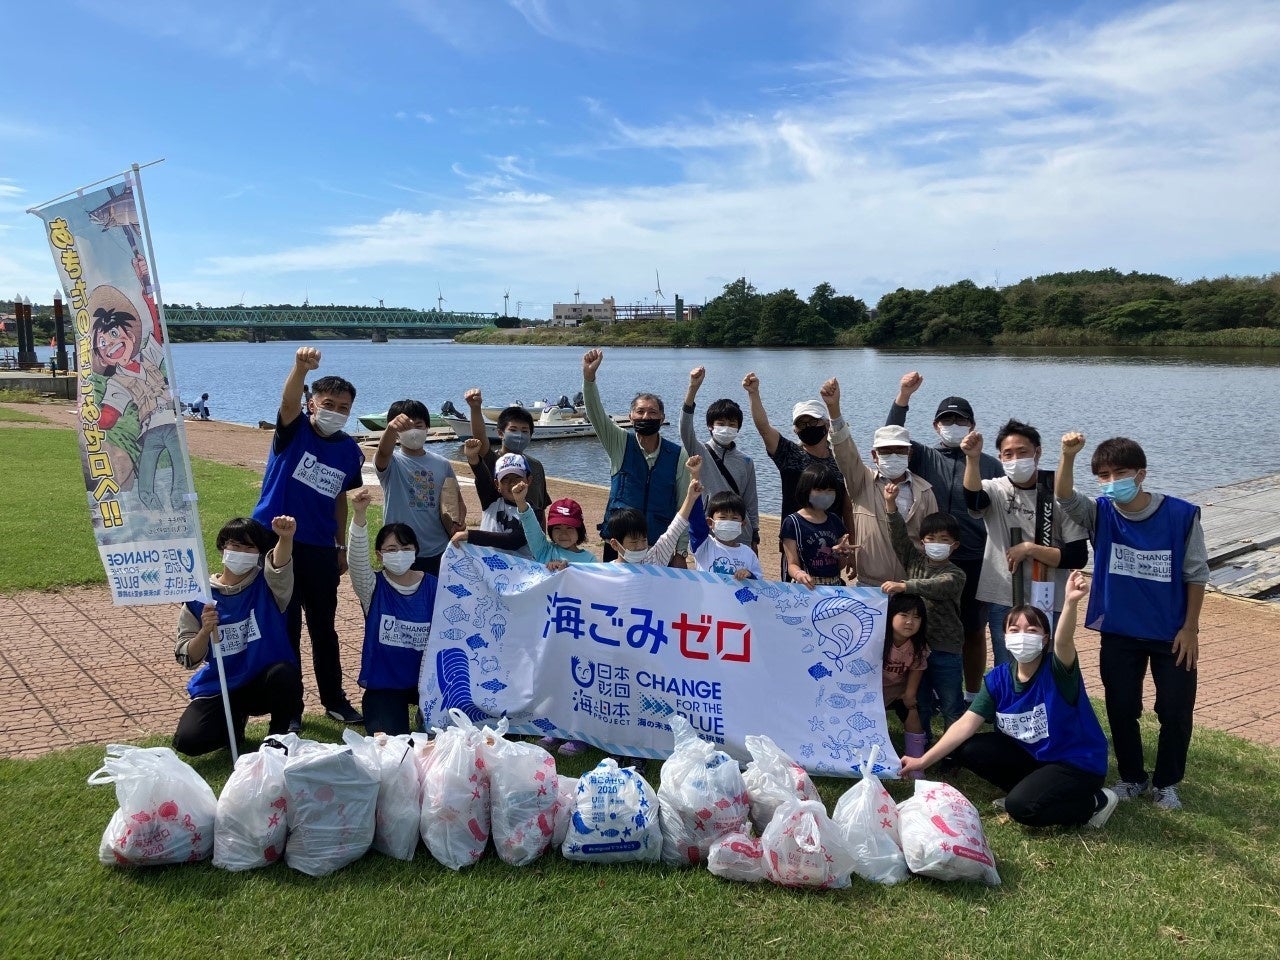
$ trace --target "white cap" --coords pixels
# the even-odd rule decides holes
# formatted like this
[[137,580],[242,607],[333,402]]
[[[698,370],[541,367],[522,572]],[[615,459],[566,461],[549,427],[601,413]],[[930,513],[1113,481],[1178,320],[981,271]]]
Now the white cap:
[[792,421],[793,423],[804,415],[825,421],[829,418],[825,404],[818,400],[806,400],[798,403],[793,407]]
[[906,426],[888,425],[878,428],[874,433],[873,438],[872,449],[904,447],[910,447],[910,436]]
[[506,453],[497,459],[495,466],[494,475],[496,480],[501,480],[504,476],[515,475],[526,476],[530,473],[527,461],[521,454]]

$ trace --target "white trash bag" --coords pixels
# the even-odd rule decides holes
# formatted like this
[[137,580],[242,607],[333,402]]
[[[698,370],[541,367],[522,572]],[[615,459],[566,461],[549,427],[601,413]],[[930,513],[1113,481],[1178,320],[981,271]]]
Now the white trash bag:
[[479,749],[483,738],[501,736],[507,729],[507,719],[500,720],[497,731],[478,728],[460,709],[452,708],[449,714],[455,725],[443,730],[435,729],[434,747],[427,757],[423,781],[423,796],[419,822],[422,839],[433,857],[444,866],[457,871],[471,865],[483,856],[490,834],[490,778]]
[[670,723],[674,739],[673,754],[662,764],[658,794],[662,839],[662,858],[665,863],[676,865],[696,865],[706,859],[713,843],[727,834],[742,830],[748,819],[749,807],[746,786],[736,760],[695,734],[686,718],[673,714]]
[[744,743],[754,759],[748,763],[743,775],[750,803],[750,817],[757,832],[762,833],[769,826],[779,805],[788,799],[809,800],[820,800],[819,794],[807,772],[767,736],[747,736]]
[[284,769],[287,759],[286,749],[281,742],[268,738],[257,751],[240,755],[218,799],[213,852],[213,866],[231,871],[242,871],[268,866],[280,860],[284,853],[287,830],[287,791],[285,786]]
[[557,779],[558,786],[557,790],[559,801],[556,812],[553,828],[552,846],[558,849],[563,843],[569,829],[576,807],[579,779],[558,774]]
[[[392,858],[408,861],[413,859],[418,845],[422,790],[415,754],[415,737],[408,735],[391,736],[380,734],[366,739],[377,756],[379,784],[372,848]],[[358,737],[353,731],[346,730],[343,738]]]
[[727,879],[742,882],[759,882],[769,878],[761,838],[751,836],[745,832],[730,832],[711,844],[708,856],[708,868],[714,875]]
[[855,860],[845,843],[843,832],[830,821],[821,802],[793,799],[782,802],[761,838],[769,879],[778,884],[791,887],[838,888],[848,887]]
[[350,745],[304,743],[285,763],[284,774],[288,797],[287,818],[289,833],[285,851],[285,861],[290,867],[312,876],[324,876],[358,859],[367,852],[373,842],[379,783],[375,757],[369,757],[361,747],[360,754]]
[[909,878],[909,871],[900,845],[898,808],[896,803],[873,772],[879,752],[879,747],[873,747],[869,756],[861,766],[862,778],[839,798],[831,817],[832,821],[843,831],[847,846],[854,856],[854,872],[867,881],[888,885],[903,882]]
[[921,780],[915,782],[914,795],[899,805],[899,830],[906,863],[912,872],[943,880],[976,880],[993,886],[1000,884],[994,856],[985,838],[978,812],[971,802],[954,787],[945,783]]
[[662,840],[657,797],[649,784],[633,767],[619,768],[614,758],[606,758],[580,778],[575,807],[568,832],[562,846],[565,859],[588,862],[655,862],[661,858]]
[[118,805],[103,834],[99,849],[99,862],[109,866],[149,866],[194,862],[208,858],[213,848],[217,798],[199,774],[167,747],[145,748],[116,744],[108,745],[103,766],[88,778],[89,785],[114,784]]
[[546,750],[535,744],[508,740],[504,737],[495,737],[482,743],[480,751],[490,778],[491,828],[495,850],[500,859],[511,866],[525,866],[542,856],[552,843],[557,812],[560,804],[555,760]]

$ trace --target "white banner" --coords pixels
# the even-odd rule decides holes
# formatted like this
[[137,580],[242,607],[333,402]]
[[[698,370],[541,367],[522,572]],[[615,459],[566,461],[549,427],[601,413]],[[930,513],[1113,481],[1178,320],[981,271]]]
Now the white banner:
[[206,598],[208,586],[203,545],[191,480],[182,418],[178,410],[162,306],[143,243],[144,222],[136,202],[136,174],[95,191],[76,195],[32,211],[41,217],[70,310],[75,339],[74,374],[78,382],[78,429],[87,500],[99,549],[115,605],[175,603]]
[[734,581],[714,574],[647,565],[579,564],[553,574],[539,563],[468,544],[444,554],[429,647],[422,665],[420,699],[427,725],[446,727],[448,708],[458,707],[480,722],[507,715],[513,732],[580,739],[619,756],[666,757],[673,745],[667,720],[676,713],[686,716],[698,734],[745,761],[745,736],[764,733],[814,774],[849,776],[874,744],[882,750],[876,773],[895,775],[900,763],[886,729],[881,676],[886,596],[870,588],[805,588],[773,581]]

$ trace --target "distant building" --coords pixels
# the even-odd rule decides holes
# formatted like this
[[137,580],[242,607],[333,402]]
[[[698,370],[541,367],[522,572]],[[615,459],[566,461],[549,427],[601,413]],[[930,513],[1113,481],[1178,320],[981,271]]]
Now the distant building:
[[553,304],[552,324],[558,326],[576,326],[586,321],[597,320],[606,323],[614,323],[617,319],[617,312],[614,298],[608,297],[597,303],[557,303]]

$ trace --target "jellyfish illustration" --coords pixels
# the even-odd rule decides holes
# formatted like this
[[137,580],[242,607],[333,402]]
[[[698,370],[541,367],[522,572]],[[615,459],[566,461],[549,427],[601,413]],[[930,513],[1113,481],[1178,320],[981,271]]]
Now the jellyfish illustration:
[[813,627],[820,634],[819,647],[833,647],[821,650],[840,672],[846,670],[845,659],[851,657],[872,638],[875,627],[875,620],[871,610],[864,604],[846,595],[822,598],[814,607],[811,617]]
[[505,633],[507,626],[507,622],[506,618],[499,614],[495,614],[490,621],[490,631],[495,640],[500,640]]

